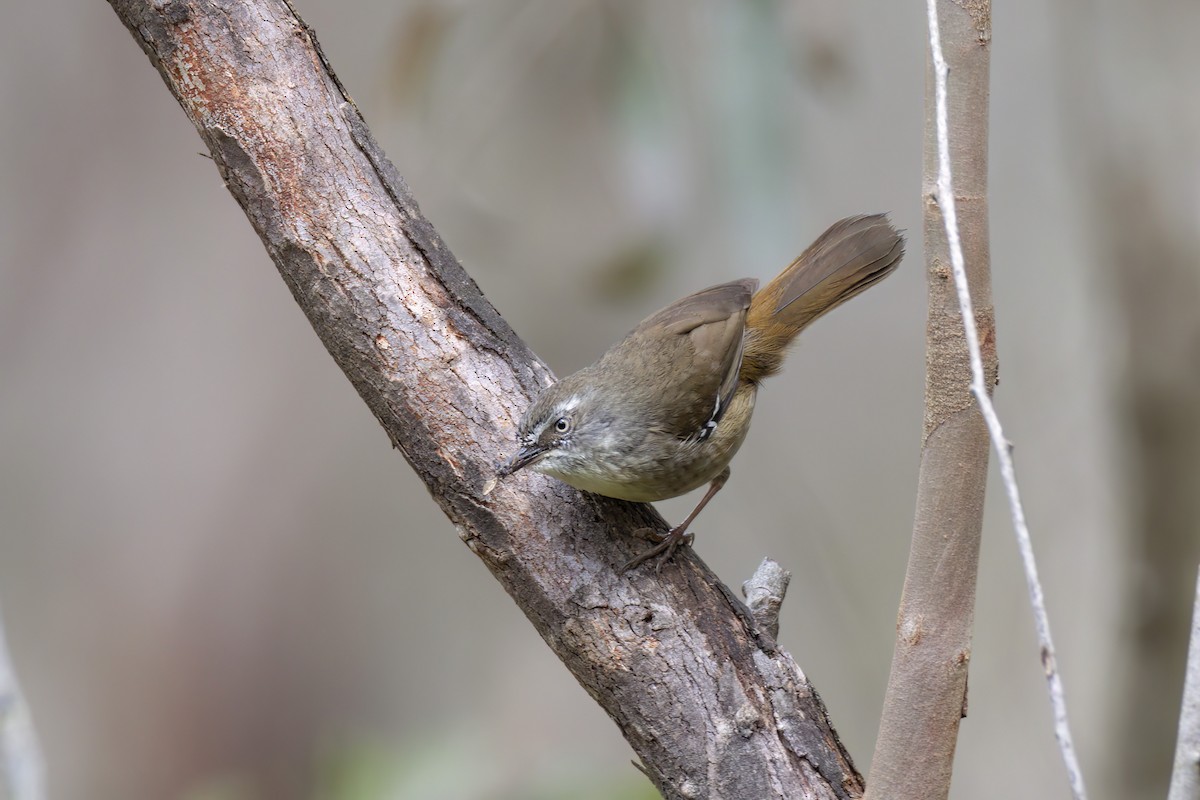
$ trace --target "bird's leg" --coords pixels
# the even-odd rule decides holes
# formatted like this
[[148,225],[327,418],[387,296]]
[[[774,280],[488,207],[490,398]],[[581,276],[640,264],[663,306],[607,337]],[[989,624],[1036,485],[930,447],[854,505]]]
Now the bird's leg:
[[628,571],[658,556],[654,572],[659,573],[664,563],[670,560],[677,548],[683,545],[690,545],[694,539],[694,535],[687,532],[689,526],[730,477],[731,471],[728,467],[711,481],[704,496],[684,521],[661,537],[655,546],[637,556],[625,564],[621,571]]

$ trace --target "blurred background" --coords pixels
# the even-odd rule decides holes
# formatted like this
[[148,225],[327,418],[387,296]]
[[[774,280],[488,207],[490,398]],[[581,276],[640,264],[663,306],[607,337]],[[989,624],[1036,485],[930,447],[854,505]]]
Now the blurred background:
[[[653,798],[616,728],[576,684],[453,530],[318,342],[162,81],[106,3],[8,3],[0,41],[0,593],[10,646],[46,750],[52,798],[231,800],[266,798],[503,800]],[[816,684],[861,771],[869,769],[911,526],[922,417],[924,297],[920,210],[925,24],[923,3],[635,0],[296,0],[341,78],[445,240],[512,325],[560,375],[587,364],[647,313],[699,287],[740,276],[771,277],[837,217],[886,209],[910,235],[909,258],[896,276],[815,325],[760,397],[754,429],[728,484],[697,527],[699,554],[734,587],[768,554],[794,573],[779,637]],[[1002,381],[995,395],[1016,454],[1084,769],[1097,799],[1165,796],[1200,535],[1200,96],[1199,5],[1189,0],[1128,7],[1113,0],[1014,0],[996,7],[992,76],[991,235]],[[1066,796],[1023,582],[999,484],[990,486],[967,717],[962,727],[952,795],[979,799]],[[680,518],[695,497],[659,504],[668,519]]]

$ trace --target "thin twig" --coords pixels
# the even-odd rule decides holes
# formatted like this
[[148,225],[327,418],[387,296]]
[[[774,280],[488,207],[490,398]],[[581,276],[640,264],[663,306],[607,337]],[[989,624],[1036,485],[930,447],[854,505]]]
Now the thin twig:
[[1198,574],[1192,620],[1185,681],[1179,724],[1173,771],[1168,800],[1200,800],[1200,574]]
[[1013,526],[1025,571],[1043,665],[1054,715],[1055,733],[1075,800],[1086,800],[1086,790],[1073,745],[1062,682],[1058,672],[1047,612],[1015,474],[1011,444],[1007,440],[987,389],[981,351],[968,284],[958,227],[955,199],[952,189],[948,126],[947,95],[949,69],[941,49],[936,0],[927,0],[930,46],[935,78],[935,102],[938,160],[938,178],[935,191],[935,199],[942,211],[972,370],[971,392],[976,398],[996,451],[1013,521]]
[[0,798],[7,800],[41,800],[45,797],[43,760],[30,715],[10,660],[1,623],[0,626]]

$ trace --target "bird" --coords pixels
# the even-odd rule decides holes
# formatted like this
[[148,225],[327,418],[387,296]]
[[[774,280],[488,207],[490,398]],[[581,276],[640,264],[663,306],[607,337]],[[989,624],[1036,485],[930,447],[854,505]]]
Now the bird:
[[904,253],[905,239],[883,213],[848,217],[833,224],[762,290],[751,277],[697,291],[649,316],[594,363],[547,387],[524,413],[518,425],[518,448],[484,489],[487,495],[498,481],[526,468],[550,475],[578,489],[628,501],[651,502],[683,495],[707,484],[709,488],[689,515],[666,534],[658,534],[656,544],[624,565],[626,571],[657,557],[656,573],[680,546],[693,543],[688,527],[730,478],[730,463],[747,437],[760,383],[780,370],[789,344],[814,320],[884,279],[896,269]]

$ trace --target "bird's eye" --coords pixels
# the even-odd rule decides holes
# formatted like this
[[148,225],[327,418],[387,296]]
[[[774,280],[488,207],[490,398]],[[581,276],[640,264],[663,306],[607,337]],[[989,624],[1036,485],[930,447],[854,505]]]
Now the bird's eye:
[[554,427],[555,431],[561,434],[565,433],[570,430],[571,426],[570,420],[565,417],[560,417],[555,423]]

